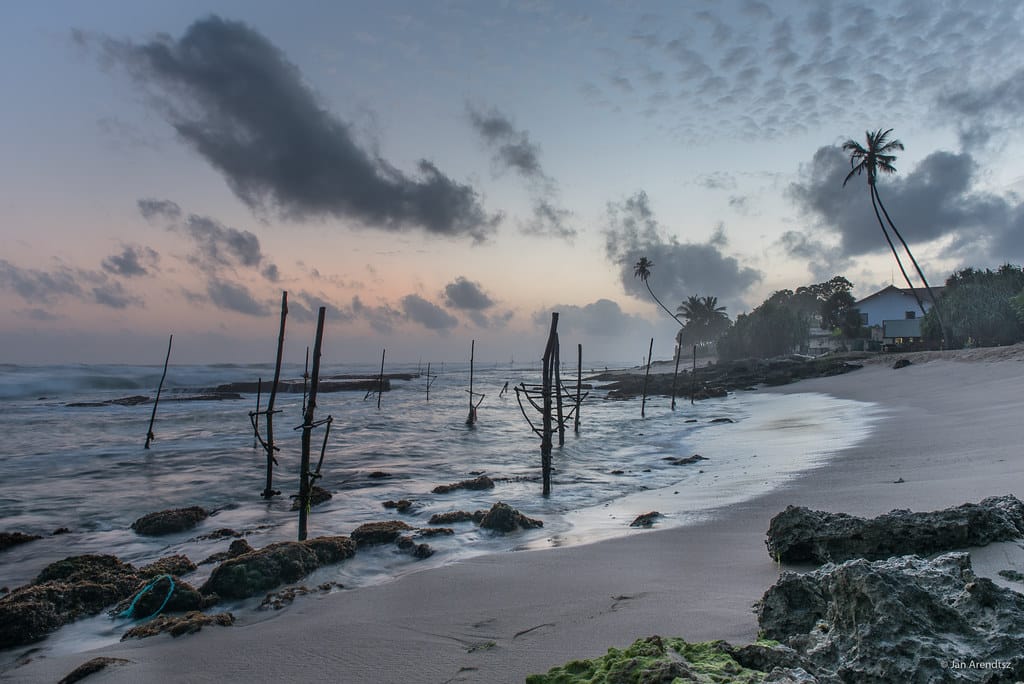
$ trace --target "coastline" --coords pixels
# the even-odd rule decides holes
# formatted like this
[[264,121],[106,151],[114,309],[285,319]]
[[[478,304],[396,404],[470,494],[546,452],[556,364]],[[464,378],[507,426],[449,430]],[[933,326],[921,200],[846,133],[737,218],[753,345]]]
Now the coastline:
[[[452,565],[411,574],[390,583],[302,601],[260,622],[228,628],[207,628],[197,635],[175,639],[165,636],[107,647],[94,652],[44,658],[3,674],[1,681],[55,681],[95,655],[119,656],[132,662],[95,676],[95,681],[218,681],[323,678],[349,682],[515,682],[575,658],[592,657],[650,634],[680,636],[692,641],[724,639],[740,644],[755,639],[758,626],[750,607],[777,578],[780,570],[764,548],[764,534],[770,518],[790,504],[871,517],[898,508],[933,510],[995,495],[1024,493],[1024,468],[1016,452],[1024,398],[1019,390],[1024,377],[1024,345],[1007,348],[907,354],[913,365],[893,371],[891,356],[873,358],[856,372],[772,388],[771,393],[823,393],[837,398],[880,403],[887,410],[871,438],[836,455],[827,466],[807,472],[768,494],[719,511],[696,524],[573,547],[482,556]],[[978,574],[993,576],[998,569],[1024,567],[1024,554],[1017,543],[1005,543],[972,550]]]

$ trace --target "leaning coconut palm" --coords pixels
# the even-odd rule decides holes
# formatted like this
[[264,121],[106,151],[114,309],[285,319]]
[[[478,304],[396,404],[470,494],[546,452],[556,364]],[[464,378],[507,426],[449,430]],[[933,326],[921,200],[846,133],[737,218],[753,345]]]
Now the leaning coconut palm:
[[684,338],[698,347],[704,347],[715,341],[728,327],[730,323],[725,307],[717,305],[717,297],[711,296],[700,297],[696,296],[689,296],[677,309],[678,314],[684,318],[686,322],[677,339],[680,345],[684,344]]
[[639,260],[634,266],[634,277],[638,277],[643,282],[654,301],[678,323],[682,325],[677,316],[670,311],[654,294],[649,284],[648,280],[651,274],[651,269],[654,264],[647,257],[643,256]]
[[854,176],[866,172],[874,213],[907,284],[916,300],[923,315],[927,313],[924,304],[906,271],[882,218],[883,213],[889,227],[899,240],[910,259],[930,298],[940,325],[940,329],[944,330],[938,302],[923,272],[906,242],[890,218],[878,194],[876,181],[879,172],[890,174],[897,173],[893,163],[897,157],[892,152],[905,150],[903,144],[898,140],[889,138],[892,128],[885,130],[865,131],[866,147],[852,139],[848,139],[841,148],[850,155],[851,170],[844,180],[843,186]]

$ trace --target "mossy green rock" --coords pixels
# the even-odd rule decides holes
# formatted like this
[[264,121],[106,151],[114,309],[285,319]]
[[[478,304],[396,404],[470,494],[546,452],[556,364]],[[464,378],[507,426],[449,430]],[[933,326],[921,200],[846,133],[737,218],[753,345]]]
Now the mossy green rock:
[[794,655],[791,650],[765,643],[762,648],[769,652],[778,652],[778,658],[769,658],[758,666],[769,668],[764,670],[744,666],[735,658],[739,651],[723,641],[689,643],[682,639],[652,636],[638,640],[626,649],[610,648],[606,655],[590,660],[576,660],[550,670],[545,674],[531,675],[526,678],[527,684],[672,684],[678,682],[724,683],[753,684],[763,682],[771,670],[776,677],[783,674],[779,669],[781,663],[791,664]]

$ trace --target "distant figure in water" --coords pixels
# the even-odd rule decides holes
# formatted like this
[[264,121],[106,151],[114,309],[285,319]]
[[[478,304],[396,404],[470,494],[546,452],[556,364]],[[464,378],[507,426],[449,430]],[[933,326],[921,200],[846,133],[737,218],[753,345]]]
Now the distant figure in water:
[[508,389],[509,383],[510,382],[506,381],[500,393],[499,394],[499,398],[503,396],[507,393]]

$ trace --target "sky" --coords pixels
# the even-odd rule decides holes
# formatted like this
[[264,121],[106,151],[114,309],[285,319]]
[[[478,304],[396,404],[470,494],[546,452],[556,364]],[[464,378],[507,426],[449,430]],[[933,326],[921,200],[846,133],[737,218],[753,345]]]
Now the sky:
[[55,1],[7,5],[0,31],[4,102],[0,114],[0,363],[161,363],[172,332],[177,363],[273,361],[283,290],[288,292],[286,359],[300,362],[314,337],[317,307],[326,306],[324,361],[370,363],[386,351],[392,361],[465,361],[474,339],[478,361],[535,361],[542,354],[552,311],[557,313],[564,358],[581,342],[588,362],[642,361],[654,336],[654,359],[671,357],[676,324],[653,301],[632,267],[642,255],[653,263],[648,285],[673,310],[689,296],[716,296],[731,318],[756,306],[774,291],[846,276],[861,298],[901,278],[873,216],[864,176],[842,183],[851,166],[840,145],[870,129],[889,128],[905,147],[894,163],[899,173],[879,179],[879,193],[933,285],[959,268],[1024,263],[1024,50],[1024,7],[1019,1],[787,2],[467,2]]

